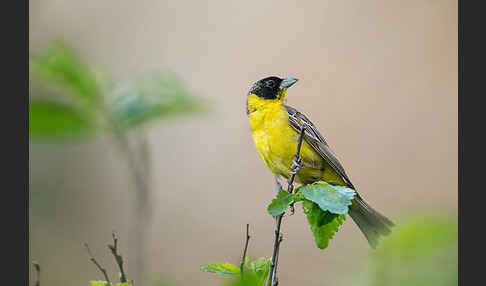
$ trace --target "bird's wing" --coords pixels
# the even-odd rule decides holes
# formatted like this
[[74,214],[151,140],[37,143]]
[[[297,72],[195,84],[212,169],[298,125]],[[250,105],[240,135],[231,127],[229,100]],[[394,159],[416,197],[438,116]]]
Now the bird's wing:
[[350,180],[346,174],[343,167],[337,158],[335,154],[330,148],[324,138],[319,132],[313,123],[303,114],[294,108],[286,105],[284,105],[289,115],[289,121],[291,125],[299,134],[304,123],[306,126],[304,137],[304,140],[327,162],[343,179],[349,186],[354,189],[354,187]]

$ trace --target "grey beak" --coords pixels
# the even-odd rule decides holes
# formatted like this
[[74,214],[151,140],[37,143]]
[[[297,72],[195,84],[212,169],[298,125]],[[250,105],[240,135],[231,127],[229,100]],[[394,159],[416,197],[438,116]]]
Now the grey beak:
[[290,77],[286,77],[285,79],[284,77],[280,85],[281,88],[288,88],[290,87],[298,81],[298,79]]

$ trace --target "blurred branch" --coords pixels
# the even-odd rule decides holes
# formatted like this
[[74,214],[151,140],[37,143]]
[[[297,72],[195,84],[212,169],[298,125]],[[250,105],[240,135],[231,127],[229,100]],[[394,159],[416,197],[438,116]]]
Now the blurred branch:
[[36,272],[35,286],[40,286],[40,265],[35,261],[32,262],[32,263]]
[[[284,213],[283,213],[275,218],[275,235],[273,252],[271,260],[269,275],[267,281],[267,286],[274,286],[278,285],[277,271],[278,259],[279,254],[280,244],[283,238],[280,232],[281,223]],[[302,164],[300,156],[300,152],[304,134],[306,129],[305,125],[302,125],[299,138],[297,144],[297,149],[294,155],[295,158],[291,167],[291,175],[288,182],[287,192],[292,193],[293,191],[293,185],[295,178],[296,174],[302,166]],[[275,177],[276,182],[276,186],[280,189],[280,184]],[[293,206],[291,210],[293,213]]]
[[247,224],[246,227],[246,240],[244,249],[241,262],[240,267],[241,278],[243,279],[244,271],[244,265],[245,263],[247,250],[250,237],[249,234],[249,224]]
[[111,285],[111,283],[106,271],[97,261],[92,254],[89,247],[87,243],[84,243],[84,247],[85,246],[90,257],[90,259],[97,267],[102,273],[104,276],[107,283],[107,285]]
[[140,162],[144,170],[146,177],[149,178],[151,177],[151,150],[149,145],[147,133],[142,131],[140,133],[139,131],[137,136],[140,152]]
[[139,158],[150,157],[147,143],[142,145],[141,151],[137,152],[130,144],[127,135],[115,120],[110,120],[110,122],[116,142],[129,167],[135,187],[135,219],[130,232],[136,236],[134,239],[136,256],[135,258],[136,262],[135,278],[140,284],[144,284],[145,270],[145,263],[144,258],[145,254],[146,228],[151,212],[151,207],[149,204],[151,187],[149,183],[150,166],[149,161],[141,162]]
[[120,270],[120,282],[122,283],[127,282],[126,275],[124,271],[123,264],[123,259],[120,253],[118,253],[118,239],[115,232],[112,232],[113,242],[114,242],[113,245],[108,245],[108,247],[111,251],[115,259]]

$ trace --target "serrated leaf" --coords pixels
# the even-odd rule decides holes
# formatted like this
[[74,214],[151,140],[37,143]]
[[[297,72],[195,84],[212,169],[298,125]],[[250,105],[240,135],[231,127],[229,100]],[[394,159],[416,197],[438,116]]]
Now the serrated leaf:
[[312,232],[314,236],[315,242],[318,248],[323,249],[327,248],[329,241],[334,237],[334,233],[338,231],[339,227],[345,219],[345,215],[341,214],[335,214],[328,211],[323,211],[317,204],[313,202],[308,200],[304,200],[302,206],[305,213]]
[[138,80],[121,84],[117,88],[113,90],[112,95],[114,97],[112,106],[114,115],[122,127],[128,128],[149,122],[155,119],[165,118],[181,114],[194,113],[202,110],[201,102],[194,97],[189,95],[189,92],[179,78],[173,75],[167,74],[156,73]]
[[240,268],[229,263],[215,263],[209,265],[205,267],[201,267],[200,269],[207,272],[216,273],[226,275],[236,275],[240,274]]
[[32,75],[38,79],[53,83],[63,88],[67,88],[76,95],[90,103],[100,99],[99,94],[100,84],[96,75],[75,55],[74,51],[63,43],[57,42],[49,47],[44,53],[37,57],[32,58],[29,63],[29,68]]
[[273,216],[277,216],[284,213],[289,206],[294,202],[293,198],[293,194],[291,194],[287,192],[282,189],[279,189],[278,193],[276,198],[274,198],[267,208],[268,213],[272,215]]
[[324,211],[328,211],[335,214],[346,214],[350,208],[348,206],[352,204],[352,200],[355,194],[355,191],[349,188],[344,186],[334,185],[324,182],[319,182],[299,187],[296,191],[297,193],[301,193],[304,198],[318,204],[320,208]]
[[45,137],[68,136],[78,135],[82,133],[85,133],[93,129],[93,126],[88,118],[88,115],[83,114],[82,112],[70,106],[63,104],[40,100],[31,100],[29,103],[29,133],[33,136]]

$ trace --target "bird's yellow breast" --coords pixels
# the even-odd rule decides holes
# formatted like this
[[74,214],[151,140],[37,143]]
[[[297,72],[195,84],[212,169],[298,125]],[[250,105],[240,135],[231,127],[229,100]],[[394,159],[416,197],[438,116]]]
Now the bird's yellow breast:
[[[274,100],[262,99],[255,95],[249,95],[247,101],[247,111],[249,118],[253,139],[256,149],[268,168],[275,174],[286,178],[290,178],[290,169],[297,147],[297,142],[300,135],[289,125],[288,113],[280,100]],[[297,182],[308,184],[322,179],[329,180],[340,180],[342,179],[329,168],[327,164],[322,158],[307,142],[303,141],[300,154],[304,164],[304,167],[300,169],[295,178]]]

